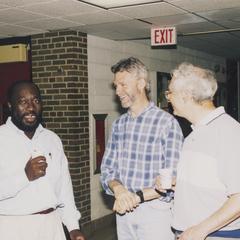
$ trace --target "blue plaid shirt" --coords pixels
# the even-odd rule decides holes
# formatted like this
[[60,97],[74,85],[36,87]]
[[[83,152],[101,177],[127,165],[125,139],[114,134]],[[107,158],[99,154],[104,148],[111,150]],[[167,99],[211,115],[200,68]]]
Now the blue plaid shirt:
[[154,187],[155,180],[158,175],[161,168],[173,168],[175,175],[176,173],[176,166],[179,159],[180,152],[182,145],[183,138],[181,129],[178,123],[173,116],[155,106],[153,102],[150,102],[149,106],[136,118],[131,117],[130,113],[128,112],[123,115],[113,123],[112,130],[104,155],[101,167],[101,179],[104,190],[109,194],[113,194],[112,193],[107,183],[111,180],[116,180],[122,183],[129,191],[134,192],[147,187]]

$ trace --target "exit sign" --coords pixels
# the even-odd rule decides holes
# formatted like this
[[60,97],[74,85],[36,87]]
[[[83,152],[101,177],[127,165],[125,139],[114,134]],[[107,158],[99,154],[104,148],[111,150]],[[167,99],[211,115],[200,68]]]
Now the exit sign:
[[151,45],[154,49],[154,47],[163,48],[176,48],[177,40],[176,28],[174,27],[155,27],[151,29]]

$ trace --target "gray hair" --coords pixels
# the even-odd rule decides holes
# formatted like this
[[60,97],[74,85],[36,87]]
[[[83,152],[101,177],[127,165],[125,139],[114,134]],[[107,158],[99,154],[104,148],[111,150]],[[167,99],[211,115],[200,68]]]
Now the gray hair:
[[121,72],[126,71],[130,73],[134,73],[136,76],[136,77],[140,79],[140,78],[144,79],[146,83],[145,92],[148,99],[150,99],[150,95],[149,97],[150,91],[150,82],[148,70],[146,66],[138,59],[134,57],[128,57],[130,58],[122,59],[111,67],[111,71],[115,74],[119,72]]
[[174,89],[178,91],[189,91],[192,95],[193,99],[197,102],[201,102],[205,100],[213,100],[213,98],[216,92],[217,88],[217,80],[216,80],[214,72],[208,69],[200,68],[202,67],[195,66],[189,63],[185,63],[180,64],[177,68],[173,70],[173,75],[172,79],[171,84]]

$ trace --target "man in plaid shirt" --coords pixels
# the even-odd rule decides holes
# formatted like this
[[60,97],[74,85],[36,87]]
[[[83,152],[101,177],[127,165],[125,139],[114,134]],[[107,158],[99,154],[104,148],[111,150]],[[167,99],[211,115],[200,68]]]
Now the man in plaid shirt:
[[155,106],[149,97],[150,87],[147,68],[141,61],[131,56],[130,58],[121,60],[116,64],[111,69],[114,74],[114,84],[116,89],[116,93],[119,98],[123,108],[128,108],[128,112],[124,114],[113,123],[112,130],[103,159],[101,167],[101,179],[103,187],[107,194],[111,194],[115,196],[115,201],[113,209],[117,212],[117,226],[118,240],[150,240],[161,239],[168,240],[175,239],[170,227],[171,217],[171,202],[165,201],[170,199],[161,197],[159,193],[154,190],[155,181],[161,169],[166,168],[171,169],[174,177],[176,174],[176,166],[178,161],[183,139],[182,132],[177,122],[173,116]]

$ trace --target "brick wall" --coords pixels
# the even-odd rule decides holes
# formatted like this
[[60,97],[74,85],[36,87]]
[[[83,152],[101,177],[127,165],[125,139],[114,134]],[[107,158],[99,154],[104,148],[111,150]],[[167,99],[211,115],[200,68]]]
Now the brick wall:
[[76,31],[55,31],[49,33],[34,35],[32,37],[32,76],[33,80],[40,88],[43,97],[44,107],[44,112],[43,116],[46,127],[54,131],[59,135],[63,142],[65,152],[69,162],[69,166],[73,184],[76,204],[82,215],[81,224],[84,224],[90,221],[90,177],[89,154],[89,128],[88,105],[88,84],[87,51],[87,35]]

